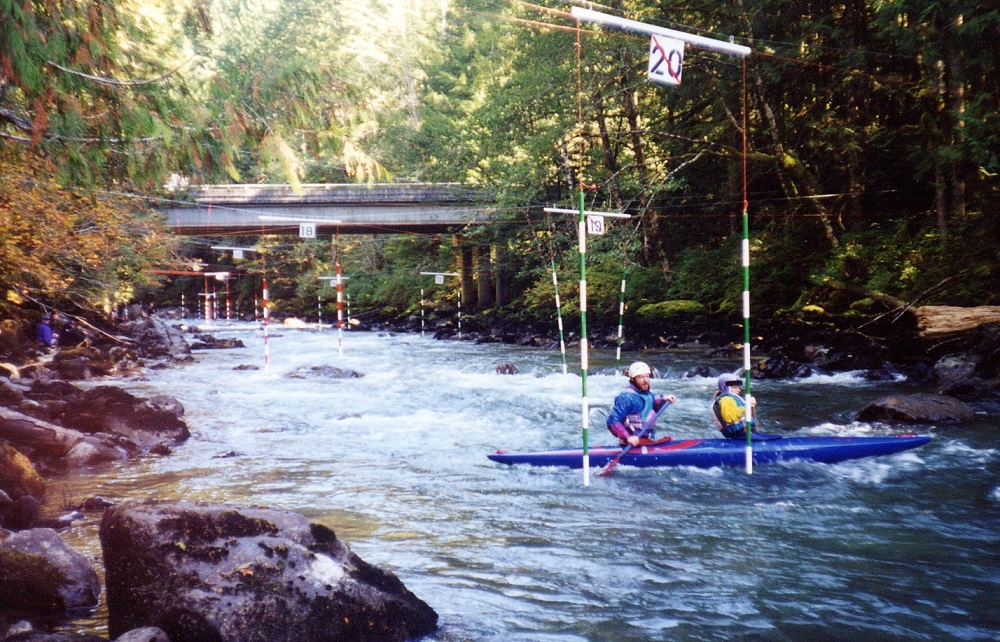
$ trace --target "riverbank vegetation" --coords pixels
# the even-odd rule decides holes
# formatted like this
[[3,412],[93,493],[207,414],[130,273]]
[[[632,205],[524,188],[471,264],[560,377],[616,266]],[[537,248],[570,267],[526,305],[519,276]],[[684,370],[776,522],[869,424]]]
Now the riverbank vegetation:
[[[555,330],[553,267],[568,324],[578,315],[576,221],[545,216],[543,206],[574,207],[582,186],[587,208],[631,213],[588,244],[589,315],[600,332],[617,324],[621,279],[626,281],[627,324],[660,324],[692,315],[717,325],[741,317],[740,233],[744,199],[750,216],[754,316],[766,321],[788,314],[871,315],[909,304],[996,305],[997,231],[1000,75],[994,43],[1000,36],[1000,10],[976,2],[846,1],[827,5],[771,0],[726,3],[615,1],[608,12],[753,48],[746,60],[691,47],[686,48],[681,87],[667,88],[646,81],[648,38],[574,23],[567,13],[572,3],[531,4],[509,0],[354,2],[349,7],[306,0],[115,2],[53,7],[41,2],[4,5],[0,57],[1,274],[9,313],[36,309],[40,300],[96,311],[130,299],[194,307],[204,283],[200,277],[151,275],[150,270],[231,270],[237,310],[247,315],[262,278],[268,278],[275,315],[316,316],[318,296],[330,320],[335,314],[333,290],[316,277],[333,274],[339,257],[355,310],[397,320],[418,315],[423,295],[442,317],[458,308],[458,280],[436,284],[419,271],[459,272],[461,243],[470,247],[478,285],[462,301],[470,323],[528,325],[546,333]],[[481,189],[498,214],[497,222],[449,236],[343,236],[334,243],[278,237],[168,241],[152,224],[155,205],[184,197],[183,187],[226,182],[377,182],[463,182]],[[242,260],[210,247],[221,241],[267,249]]]

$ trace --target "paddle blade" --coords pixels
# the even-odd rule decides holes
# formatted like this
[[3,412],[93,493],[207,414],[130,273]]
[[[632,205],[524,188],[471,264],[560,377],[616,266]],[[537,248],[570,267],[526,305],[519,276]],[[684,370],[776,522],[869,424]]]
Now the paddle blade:
[[597,473],[597,476],[604,476],[608,475],[621,459],[622,454],[620,454],[609,462],[601,471]]

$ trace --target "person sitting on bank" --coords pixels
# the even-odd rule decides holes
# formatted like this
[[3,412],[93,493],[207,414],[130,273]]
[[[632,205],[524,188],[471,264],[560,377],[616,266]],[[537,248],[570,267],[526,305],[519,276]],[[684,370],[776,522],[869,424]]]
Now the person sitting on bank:
[[86,342],[88,339],[86,335],[79,327],[78,322],[74,319],[70,318],[60,333],[58,339],[58,343],[60,347],[76,347]]
[[[718,388],[712,406],[712,414],[716,425],[725,437],[729,439],[746,438],[747,419],[746,414],[746,402],[741,395],[742,381],[738,375],[727,373],[720,376],[717,381]],[[751,432],[756,432],[755,419],[755,413],[756,401],[752,396],[748,396],[752,416],[750,420]]]
[[[657,411],[666,403],[674,403],[676,399],[675,395],[654,396],[650,389],[650,381],[651,369],[645,362],[634,362],[628,369],[629,383],[627,388],[616,396],[612,410],[607,419],[607,426],[610,432],[620,439],[621,443],[636,446],[640,441],[639,434],[642,430],[644,420]],[[655,426],[644,437],[653,439],[655,435]]]
[[44,347],[48,348],[54,346],[56,341],[53,329],[51,323],[51,316],[48,314],[44,314],[36,327],[36,341]]

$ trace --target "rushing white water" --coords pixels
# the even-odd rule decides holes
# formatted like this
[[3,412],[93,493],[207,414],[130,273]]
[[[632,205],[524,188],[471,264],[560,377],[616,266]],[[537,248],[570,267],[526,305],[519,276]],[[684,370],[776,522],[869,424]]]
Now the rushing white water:
[[[94,494],[116,501],[141,498],[186,499],[288,508],[329,526],[363,558],[392,572],[442,616],[436,641],[775,640],[897,640],[987,639],[999,634],[994,595],[1000,587],[997,547],[1000,518],[996,487],[1000,456],[991,446],[988,425],[931,431],[937,439],[917,451],[830,466],[804,463],[757,467],[751,477],[741,469],[636,469],[623,466],[583,487],[581,471],[503,466],[485,458],[493,449],[530,450],[580,447],[581,378],[562,374],[559,353],[517,347],[355,331],[344,333],[341,357],[336,332],[272,328],[267,369],[259,328],[236,323],[210,331],[214,336],[242,338],[244,349],[197,352],[198,364],[159,370],[120,383],[139,395],[169,394],[183,403],[192,438],[168,456],[124,463],[111,469],[70,474],[49,487],[72,503]],[[867,401],[905,384],[869,384],[849,375],[787,382],[755,382],[761,421],[768,431],[802,434],[883,434],[890,428],[852,423],[851,418]],[[663,415],[659,435],[715,437],[708,409],[715,380],[678,375],[706,358],[695,352],[641,355],[668,378],[653,379],[654,392],[676,394],[679,400]],[[603,420],[626,378],[612,374],[614,354],[592,353],[590,445],[610,442]],[[349,368],[365,375],[357,379],[290,378],[299,368],[325,365]],[[69,532],[67,538],[97,559],[96,519],[92,517]],[[101,612],[76,628],[101,633]],[[495,366],[513,362],[521,374],[496,375]],[[260,370],[234,370],[245,363]]]

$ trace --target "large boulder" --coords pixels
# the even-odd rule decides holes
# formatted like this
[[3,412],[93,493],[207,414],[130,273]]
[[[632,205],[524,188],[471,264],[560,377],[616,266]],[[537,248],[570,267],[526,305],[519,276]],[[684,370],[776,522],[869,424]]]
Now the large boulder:
[[890,423],[951,424],[969,421],[976,416],[972,408],[960,400],[949,396],[929,394],[913,395],[887,396],[874,401],[860,411],[857,416],[858,421],[870,421]]
[[71,547],[52,529],[38,528],[0,536],[0,609],[44,615],[61,615],[72,609],[97,607],[101,587],[99,577],[84,555]]
[[177,326],[168,324],[155,316],[140,318],[134,322],[132,332],[144,354],[151,357],[166,357],[179,362],[187,362],[191,360],[191,350],[185,338],[182,330]]
[[172,642],[275,642],[311,640],[337,640],[343,642],[400,641],[422,636],[436,629],[437,613],[409,591],[393,574],[362,561],[326,527],[293,513],[271,509],[204,505],[187,502],[167,503],[126,503],[106,510],[100,529],[106,572],[110,635],[114,637],[134,627],[155,626],[166,632]]
[[183,408],[179,402],[168,397],[156,397],[146,400],[140,399],[121,389],[109,386],[100,386],[84,392],[66,401],[60,417],[63,425],[87,433],[105,432],[125,437],[144,451],[160,444],[175,445],[188,439],[190,435],[187,425],[179,418],[183,415]]

